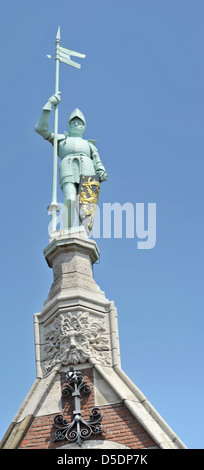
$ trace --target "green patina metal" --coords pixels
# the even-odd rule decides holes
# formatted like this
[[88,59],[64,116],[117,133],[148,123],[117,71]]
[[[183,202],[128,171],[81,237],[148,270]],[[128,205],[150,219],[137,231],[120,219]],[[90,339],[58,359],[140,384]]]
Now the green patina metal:
[[[69,59],[71,55],[78,57],[85,58],[85,55],[60,46],[60,28],[58,28],[56,39],[56,54],[55,61],[56,65],[55,78],[55,92],[48,100],[44,106],[40,117],[35,127],[35,131],[45,139],[52,143],[53,147],[53,177],[52,200],[48,209],[51,214],[52,226],[52,230],[56,230],[57,216],[59,209],[57,201],[57,165],[58,155],[61,161],[59,165],[59,171],[60,185],[63,192],[64,200],[64,215],[63,217],[64,227],[71,228],[73,224],[79,185],[81,176],[89,176],[98,175],[100,182],[107,180],[107,173],[101,161],[96,145],[96,141],[83,139],[83,134],[86,127],[86,122],[83,113],[77,108],[71,113],[68,124],[69,133],[58,134],[58,106],[61,101],[61,93],[59,90],[59,63],[63,62],[76,68],[81,68],[81,65]],[[53,107],[55,112],[54,121],[54,133],[49,130],[49,117]],[[86,226],[92,227],[92,224],[86,224]],[[49,54],[47,58],[53,58]],[[94,214],[91,214],[92,220]],[[84,219],[81,219],[82,224]]]

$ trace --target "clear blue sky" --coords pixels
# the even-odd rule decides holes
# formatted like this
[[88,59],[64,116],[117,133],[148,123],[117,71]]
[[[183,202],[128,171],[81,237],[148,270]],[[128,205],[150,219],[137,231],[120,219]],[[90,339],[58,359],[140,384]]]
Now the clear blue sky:
[[1,51],[1,89],[0,93],[1,145],[0,195],[2,211],[0,255],[1,265],[1,332],[0,347],[1,367],[0,432],[4,434],[35,379],[35,365],[33,323],[33,313],[40,312],[52,281],[52,274],[43,257],[43,249],[48,243],[47,227],[49,219],[46,209],[51,200],[52,162],[52,147],[33,131],[42,107],[54,90],[54,63],[46,58],[46,54],[54,54],[56,31],[60,24],[63,45],[87,54],[80,71],[62,64],[60,68],[60,87],[62,94],[59,117],[60,132],[65,131],[68,114],[77,106],[84,112],[87,123],[85,137],[97,139],[99,152],[109,175],[108,182],[103,184],[100,199],[101,203],[106,202],[157,202],[157,244],[153,250],[138,250],[136,239],[107,239],[100,238],[97,242],[101,253],[100,263],[94,267],[95,279],[110,300],[114,300],[118,310],[122,365],[123,369],[148,398],[162,416],[189,448],[204,448],[203,422],[204,418],[203,333],[203,256],[204,224],[203,215],[204,93],[204,30],[203,26],[204,4],[202,0],[105,0],[101,1],[89,0],[47,0],[32,2],[8,0],[2,4],[0,23]]

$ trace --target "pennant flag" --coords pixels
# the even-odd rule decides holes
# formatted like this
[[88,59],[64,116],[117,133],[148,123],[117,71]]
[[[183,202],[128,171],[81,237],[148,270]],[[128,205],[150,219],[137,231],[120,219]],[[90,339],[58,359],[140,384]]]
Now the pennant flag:
[[78,52],[71,50],[60,45],[58,48],[58,57],[60,61],[64,63],[72,66],[79,69],[81,68],[81,64],[79,64],[71,59],[70,56],[81,57],[79,58],[84,58],[87,56],[84,54],[82,54]]

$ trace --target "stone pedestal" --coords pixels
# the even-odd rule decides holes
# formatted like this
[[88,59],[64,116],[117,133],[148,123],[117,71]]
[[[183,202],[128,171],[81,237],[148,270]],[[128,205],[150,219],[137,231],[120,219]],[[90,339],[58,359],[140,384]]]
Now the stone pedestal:
[[72,230],[58,231],[51,234],[50,243],[44,250],[44,255],[49,267],[53,268],[53,283],[41,313],[34,315],[36,352],[37,376],[42,377],[46,376],[55,369],[63,370],[63,366],[82,364],[89,362],[111,366],[120,364],[120,359],[117,320],[117,311],[113,302],[107,299],[93,278],[93,272],[92,265],[99,259],[99,252],[96,242],[88,238],[84,230],[81,227],[78,231]]
[[62,230],[56,233],[56,237],[52,236],[50,239],[50,244],[45,248],[44,253],[48,266],[53,269],[53,273],[54,281],[51,287],[49,295],[45,302],[45,304],[58,297],[60,293],[60,298],[70,296],[71,292],[76,296],[79,291],[90,298],[95,294],[102,299],[105,299],[104,293],[100,289],[93,278],[92,265],[99,259],[99,251],[96,243],[88,238],[84,230],[76,232],[71,230]]

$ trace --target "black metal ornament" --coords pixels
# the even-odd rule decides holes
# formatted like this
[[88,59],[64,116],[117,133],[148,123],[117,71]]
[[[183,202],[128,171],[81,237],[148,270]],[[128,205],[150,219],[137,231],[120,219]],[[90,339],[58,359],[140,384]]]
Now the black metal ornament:
[[54,421],[54,425],[57,429],[55,433],[55,441],[62,441],[66,439],[71,443],[77,442],[80,447],[84,440],[89,438],[93,434],[95,435],[103,432],[103,428],[101,422],[103,414],[99,407],[94,407],[91,411],[91,413],[88,420],[84,420],[82,416],[81,408],[80,403],[81,396],[81,392],[88,394],[91,392],[91,388],[84,380],[82,375],[80,371],[76,371],[73,367],[70,367],[70,371],[66,375],[66,385],[62,392],[62,396],[66,397],[71,394],[74,399],[74,418],[70,424],[61,414],[55,416]]

